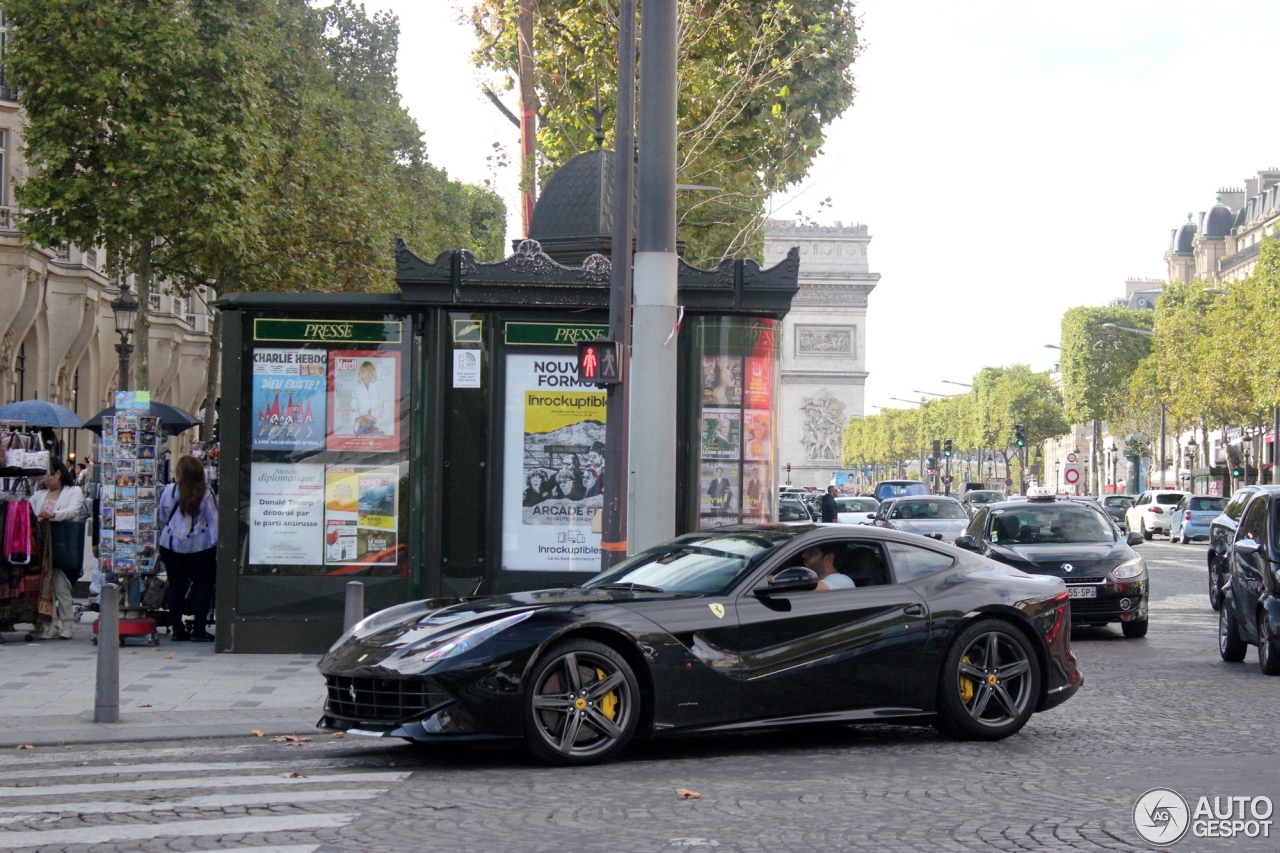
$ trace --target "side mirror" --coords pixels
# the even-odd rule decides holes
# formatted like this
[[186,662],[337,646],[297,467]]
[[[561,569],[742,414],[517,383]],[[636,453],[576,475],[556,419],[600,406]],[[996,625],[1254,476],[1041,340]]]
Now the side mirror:
[[814,591],[819,581],[818,575],[811,569],[801,566],[785,568],[774,575],[767,585],[756,589],[756,595],[768,595],[795,592]]
[[877,513],[872,512],[867,514],[867,519],[870,521],[874,521],[877,517]]
[[964,534],[956,538],[953,543],[956,547],[973,552],[980,552],[980,546],[977,539],[973,535]]
[[1259,552],[1261,546],[1255,541],[1251,539],[1238,540],[1234,545],[1235,552],[1244,556],[1251,556]]
[[1143,544],[1146,541],[1141,532],[1131,530],[1126,535],[1126,541],[1129,546],[1135,546]]

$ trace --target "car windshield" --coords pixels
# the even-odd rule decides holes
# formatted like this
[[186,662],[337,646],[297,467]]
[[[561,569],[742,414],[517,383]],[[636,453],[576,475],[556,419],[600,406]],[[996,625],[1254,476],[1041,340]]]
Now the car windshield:
[[967,515],[963,509],[957,502],[934,500],[930,501],[914,500],[900,500],[894,503],[891,515],[891,519],[914,520],[957,519],[967,519]]
[[1006,500],[1006,496],[1002,493],[997,491],[973,491],[966,497],[970,504],[977,505],[998,502]]
[[633,585],[655,591],[678,593],[709,594],[723,591],[760,556],[801,532],[795,528],[779,528],[775,530],[709,531],[685,535],[671,542],[636,555],[584,584],[584,588],[593,589]]
[[837,500],[837,508],[839,512],[860,512],[864,513],[875,512],[878,508],[879,504],[875,500],[868,498],[842,498]]
[[877,486],[876,493],[877,499],[882,501],[888,498],[893,498],[905,496],[928,495],[929,491],[927,485],[920,483],[901,484],[889,483],[882,483]]
[[1104,506],[1115,508],[1126,508],[1130,506],[1134,503],[1134,498],[1127,496],[1113,496],[1105,498]]
[[1190,499],[1189,509],[1195,511],[1209,511],[1220,512],[1226,506],[1226,499],[1219,497],[1201,497],[1197,496]]
[[800,502],[792,500],[780,501],[778,517],[778,521],[806,521],[810,520],[810,515]]
[[1033,503],[1013,509],[993,510],[989,530],[991,543],[1003,545],[1067,544],[1111,543],[1115,541],[1115,534],[1100,512],[1081,505],[1064,502]]
[[1175,505],[1180,502],[1184,495],[1180,493],[1160,493],[1155,495],[1155,502],[1160,505]]

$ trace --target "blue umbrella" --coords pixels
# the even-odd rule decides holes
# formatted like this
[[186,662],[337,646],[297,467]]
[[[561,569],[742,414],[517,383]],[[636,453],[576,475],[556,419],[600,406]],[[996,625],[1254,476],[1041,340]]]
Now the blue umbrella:
[[[201,425],[202,421],[195,416],[177,407],[157,402],[152,402],[148,411],[137,410],[129,413],[154,416],[158,417],[163,428],[170,435],[176,435],[195,426]],[[92,416],[84,425],[84,429],[97,433],[101,433],[103,426],[102,420],[104,416],[113,416],[118,413],[113,405]]]
[[84,421],[71,410],[58,404],[40,400],[29,400],[16,402],[0,407],[0,420],[10,420],[23,421],[27,426],[34,427],[65,428],[78,428],[84,426]]

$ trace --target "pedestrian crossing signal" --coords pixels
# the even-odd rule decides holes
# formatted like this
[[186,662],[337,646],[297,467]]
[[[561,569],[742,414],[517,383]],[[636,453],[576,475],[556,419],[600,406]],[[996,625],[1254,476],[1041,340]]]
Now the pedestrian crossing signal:
[[620,360],[620,348],[617,342],[605,339],[597,339],[593,341],[579,341],[577,359],[579,380],[601,386],[616,384],[621,381]]

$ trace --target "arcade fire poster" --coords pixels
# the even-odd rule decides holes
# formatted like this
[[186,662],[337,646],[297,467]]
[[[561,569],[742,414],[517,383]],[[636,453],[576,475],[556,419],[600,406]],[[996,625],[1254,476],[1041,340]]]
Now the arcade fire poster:
[[328,450],[359,451],[398,451],[400,447],[399,428],[399,353],[393,352],[333,350],[329,353],[330,429],[327,442]]
[[253,352],[253,403],[254,415],[252,445],[253,450],[285,450],[294,451],[323,449],[325,441],[327,351],[322,350],[255,348]]
[[578,380],[577,365],[572,356],[507,355],[504,454],[503,569],[521,571],[600,571],[601,536],[591,532],[593,518],[603,505],[606,393]]

